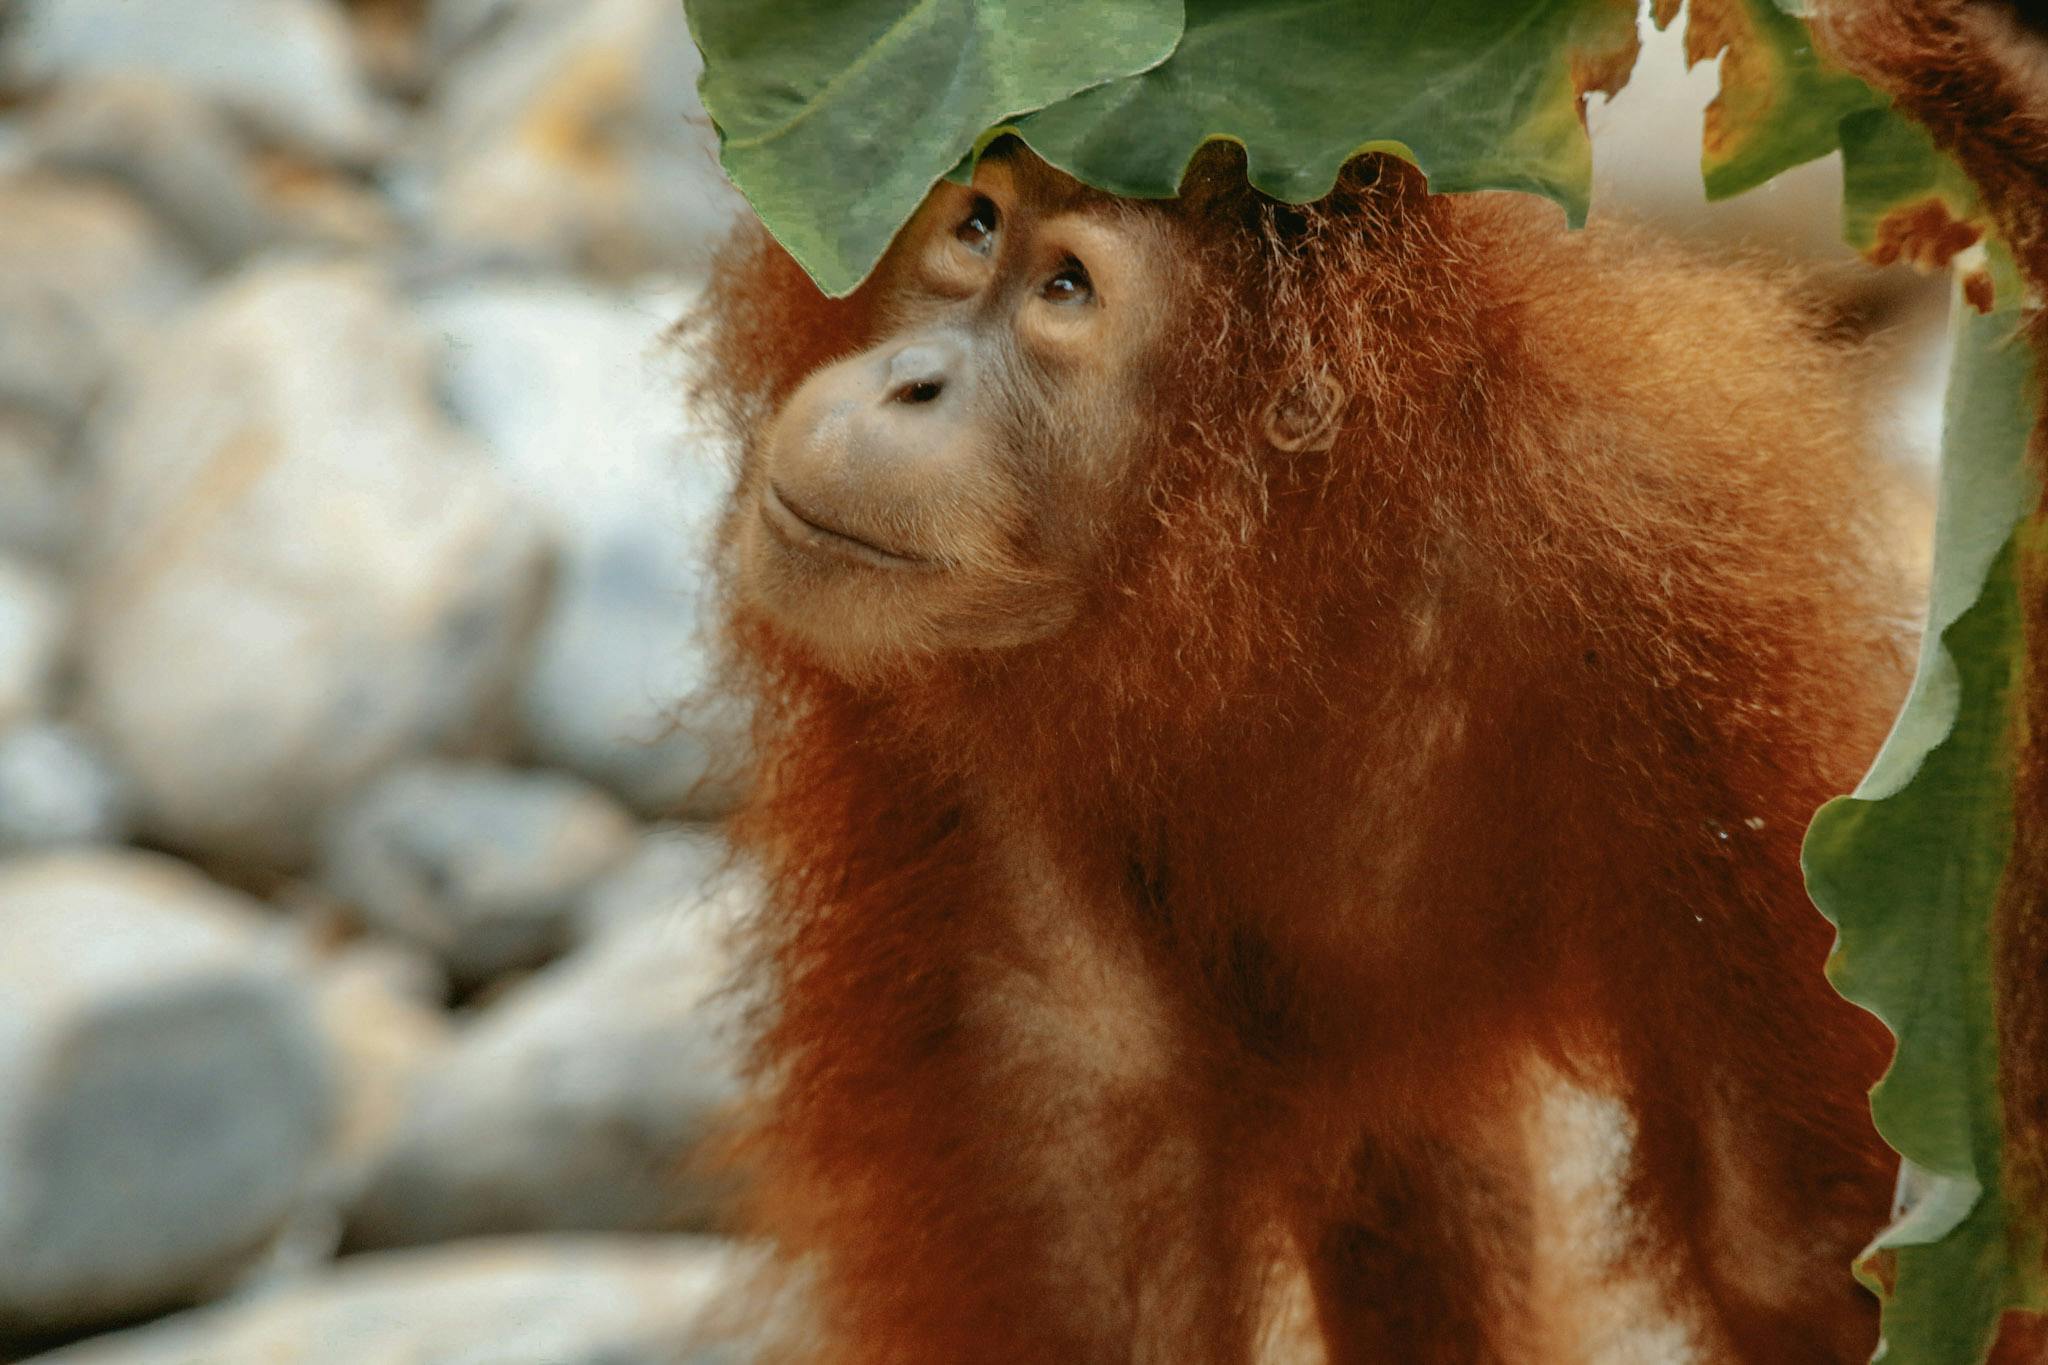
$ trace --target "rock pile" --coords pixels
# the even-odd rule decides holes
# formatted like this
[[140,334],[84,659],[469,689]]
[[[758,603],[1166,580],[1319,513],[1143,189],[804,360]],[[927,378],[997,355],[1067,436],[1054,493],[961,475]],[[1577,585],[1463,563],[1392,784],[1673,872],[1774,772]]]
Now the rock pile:
[[0,1360],[236,1365],[246,1362],[652,1362],[727,1359],[703,1323],[735,1261],[714,1235],[728,1179],[691,1158],[736,1096],[727,928],[755,894],[717,835],[741,766],[742,714],[717,694],[705,630],[709,539],[727,479],[724,454],[688,412],[669,326],[689,305],[734,208],[693,93],[697,62],[675,0],[18,0],[0,15]]

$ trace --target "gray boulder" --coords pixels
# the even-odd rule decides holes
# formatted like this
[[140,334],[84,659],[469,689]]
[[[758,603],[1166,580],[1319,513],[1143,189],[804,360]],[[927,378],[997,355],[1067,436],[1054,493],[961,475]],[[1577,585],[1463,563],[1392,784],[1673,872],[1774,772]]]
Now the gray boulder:
[[302,1184],[291,1210],[260,1256],[236,1278],[233,1293],[253,1293],[324,1272],[340,1247],[346,1212],[362,1188],[367,1162],[386,1148],[405,1109],[410,1089],[452,1038],[450,1018],[441,1007],[447,980],[430,958],[390,941],[361,938],[336,949],[327,925],[309,903],[306,887],[288,890],[281,908],[293,913],[283,934],[314,968],[307,997],[333,1063],[336,1112],[318,1168]]
[[416,1086],[392,1144],[373,1165],[349,1224],[351,1245],[385,1246],[522,1230],[667,1230],[702,1226],[732,1194],[727,1178],[688,1163],[737,1099],[735,1003],[723,990],[732,970],[718,907],[701,912],[642,919],[517,986],[481,1016]]
[[426,346],[376,270],[360,264],[286,264],[263,267],[231,283],[179,321],[117,399],[105,429],[82,559],[90,566],[79,620],[85,717],[136,782],[144,829],[167,842],[263,863],[294,863],[307,856],[318,815],[334,800],[404,756],[477,741],[505,689],[538,600],[546,553],[538,532],[477,450],[449,426],[436,404]]
[[717,517],[731,484],[724,448],[684,410],[676,363],[662,358],[663,331],[689,302],[683,295],[617,295],[563,280],[469,285],[422,301],[422,315],[443,339],[444,392],[453,414],[480,437],[506,479],[546,523],[559,552],[559,572],[519,689],[518,712],[529,748],[539,760],[582,773],[620,792],[644,813],[713,816],[730,807],[742,717],[712,690],[709,566]]
[[281,953],[266,951],[258,906],[166,858],[130,853],[62,855],[0,863],[0,1176],[0,1334],[83,1325],[176,1305],[215,1285],[246,1262],[280,1224],[321,1151],[333,1105],[327,1060],[302,996],[305,988]]
[[0,856],[75,846],[120,844],[130,835],[132,799],[126,779],[112,767],[91,737],[72,725],[54,721],[33,721],[0,731]]
[[205,94],[269,139],[322,156],[364,163],[385,145],[391,134],[391,113],[375,99],[354,62],[351,35],[340,7],[320,0],[178,0],[177,4],[135,3],[131,0],[17,0],[0,57],[0,73],[13,82],[64,83],[95,75],[151,73]]
[[0,400],[62,426],[76,420],[99,392],[115,363],[129,354],[153,324],[186,298],[197,279],[193,268],[140,206],[112,186],[62,182],[50,176],[0,180]]
[[51,703],[67,625],[67,593],[54,575],[26,561],[0,555],[0,731],[46,711]]
[[[450,1017],[438,1005],[447,983],[431,960],[389,941],[359,940],[319,961],[309,1000],[334,1064],[336,1098],[334,1123],[318,1169],[304,1182],[289,1215],[258,1259],[236,1281],[238,1292],[256,1291],[323,1272],[341,1245],[346,1213],[362,1190],[368,1163],[387,1148],[406,1109],[411,1089],[452,1039]],[[291,934],[316,951],[322,938],[318,923],[294,919]]]
[[322,881],[375,928],[423,947],[440,959],[460,985],[476,986],[504,972],[540,965],[567,946],[572,910],[591,883],[633,851],[636,831],[630,816],[607,794],[566,774],[440,762],[400,767],[368,785],[334,814],[322,839]]
[[352,1258],[320,1278],[36,1357],[37,1365],[737,1365],[747,1357],[731,1343],[739,1328],[722,1323],[716,1310],[745,1272],[748,1260],[724,1244],[701,1238],[552,1238],[482,1243]]

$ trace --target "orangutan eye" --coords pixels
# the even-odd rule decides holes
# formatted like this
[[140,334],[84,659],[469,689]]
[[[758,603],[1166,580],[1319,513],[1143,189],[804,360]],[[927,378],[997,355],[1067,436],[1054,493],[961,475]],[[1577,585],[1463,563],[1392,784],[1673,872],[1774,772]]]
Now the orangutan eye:
[[956,239],[976,253],[985,256],[991,253],[998,221],[997,209],[986,197],[977,197],[968,215],[955,230]]
[[1084,302],[1093,296],[1092,283],[1086,270],[1077,259],[1069,257],[1058,272],[1049,279],[1041,289],[1041,296],[1049,301],[1063,304]]

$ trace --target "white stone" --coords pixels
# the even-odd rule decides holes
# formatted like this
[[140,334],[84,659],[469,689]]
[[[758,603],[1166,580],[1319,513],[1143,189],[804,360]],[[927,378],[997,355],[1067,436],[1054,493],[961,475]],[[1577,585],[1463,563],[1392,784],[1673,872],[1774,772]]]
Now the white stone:
[[176,1305],[212,1285],[253,1256],[287,1213],[324,1142],[332,1101],[326,1055],[302,998],[305,987],[282,952],[266,951],[260,907],[165,858],[126,854],[58,854],[0,863],[0,1171],[0,1322],[42,1329],[82,1325]]
[[730,1365],[749,1357],[718,1344],[717,1310],[750,1262],[725,1244],[702,1238],[562,1238],[495,1241],[350,1258],[327,1275],[267,1294],[224,1304],[38,1357],[36,1365]]
[[435,403],[425,343],[371,266],[286,264],[263,267],[231,283],[183,318],[138,372],[103,440],[84,560],[90,567],[80,621],[85,715],[137,784],[144,828],[172,844],[287,864],[306,855],[319,812],[397,759],[472,737],[503,690],[537,601],[544,553],[540,535],[476,448],[450,427]]
[[649,918],[691,913],[705,902],[755,894],[753,886],[735,862],[732,849],[715,828],[674,826],[647,830],[635,852],[589,889],[577,908],[575,928],[578,938],[586,943]]
[[731,904],[641,919],[538,974],[488,1009],[419,1083],[391,1146],[376,1163],[349,1225],[353,1245],[395,1245],[522,1230],[659,1230],[699,1226],[719,1209],[730,1191],[724,1178],[686,1163],[738,1096],[736,1001],[723,991],[734,967],[726,940]]
[[409,993],[410,979],[419,973],[409,953],[390,945],[369,941],[353,947],[322,966],[315,1001],[319,1022],[339,1062],[340,1118],[334,1136],[334,1156],[343,1184],[351,1188],[359,1182],[361,1165],[388,1143],[405,1111],[412,1088],[454,1037],[447,1014]]
[[46,559],[60,559],[71,545],[77,529],[77,478],[64,459],[65,440],[56,424],[18,409],[0,408],[0,555],[24,554]]
[[531,25],[537,17],[572,9],[583,0],[436,0],[426,14],[426,34],[431,61],[444,66],[461,56],[474,45],[485,42],[511,25]]
[[111,766],[90,737],[71,724],[37,720],[0,731],[0,855],[124,841],[130,833],[132,800],[125,779]]
[[494,4],[486,2],[450,19],[437,44],[453,57],[428,111],[425,150],[435,230],[452,242],[513,252],[542,261],[584,264],[618,277],[653,270],[701,273],[742,205],[716,163],[714,133],[694,93],[701,64],[679,5],[670,0],[627,0]]
[[732,478],[726,451],[686,409],[677,358],[665,349],[664,333],[690,302],[685,294],[624,295],[557,280],[477,285],[428,297],[422,314],[443,338],[444,390],[452,412],[479,435],[508,480],[547,523],[560,552],[559,574],[519,693],[519,714],[536,757],[602,781],[649,814],[716,815],[729,808],[742,751],[742,717],[714,689],[710,568],[716,522]]
[[196,279],[192,268],[143,209],[116,188],[38,176],[0,182],[0,399],[62,426],[81,416],[109,378],[109,371],[149,335],[149,327],[187,297]]
[[27,561],[0,555],[0,731],[42,713],[51,703],[67,625],[67,593],[54,575]]
[[568,944],[573,909],[590,884],[633,852],[637,830],[616,800],[581,780],[555,772],[525,772],[484,765],[437,762],[408,765],[384,775],[335,812],[323,837],[322,880],[375,928],[416,944],[440,958],[461,985],[479,985],[504,972],[540,965]]
[[206,94],[266,136],[319,155],[361,162],[373,156],[391,136],[390,112],[376,101],[353,60],[351,35],[340,6],[314,0],[16,0],[0,62],[15,81],[58,82],[94,75],[143,73],[158,75]]
[[242,135],[229,117],[188,88],[154,76],[122,74],[65,83],[32,111],[26,134],[29,156],[42,167],[74,176],[91,175],[113,179],[148,205],[206,260],[215,264],[236,261],[275,235]]

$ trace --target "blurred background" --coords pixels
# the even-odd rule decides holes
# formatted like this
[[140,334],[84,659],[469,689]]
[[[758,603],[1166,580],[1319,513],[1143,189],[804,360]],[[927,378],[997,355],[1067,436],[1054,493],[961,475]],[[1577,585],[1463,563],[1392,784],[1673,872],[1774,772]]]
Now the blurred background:
[[[677,0],[0,0],[0,1358],[96,1362],[609,1365],[723,1359],[695,1328],[734,1270],[715,1228],[723,1190],[685,1163],[733,1094],[736,1032],[722,928],[755,894],[717,835],[743,765],[740,710],[710,687],[706,552],[726,478],[723,454],[689,413],[668,328],[711,279],[710,252],[740,206],[718,172]],[[1839,170],[1822,162],[1728,206],[1703,206],[1693,159],[1713,66],[1688,73],[1667,35],[1619,101],[1593,108],[1600,202],[1715,246],[1804,259],[1871,351],[1894,453],[1925,476],[1938,424],[1943,285],[1858,264],[1835,244]]]

